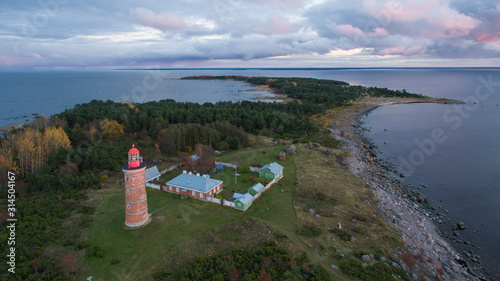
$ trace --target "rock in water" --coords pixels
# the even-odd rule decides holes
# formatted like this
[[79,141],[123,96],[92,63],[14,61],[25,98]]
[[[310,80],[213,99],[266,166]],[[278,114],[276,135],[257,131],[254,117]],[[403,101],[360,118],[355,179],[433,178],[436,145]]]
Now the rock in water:
[[457,223],[458,230],[459,229],[461,229],[462,230],[466,228],[466,227],[464,222],[461,222]]

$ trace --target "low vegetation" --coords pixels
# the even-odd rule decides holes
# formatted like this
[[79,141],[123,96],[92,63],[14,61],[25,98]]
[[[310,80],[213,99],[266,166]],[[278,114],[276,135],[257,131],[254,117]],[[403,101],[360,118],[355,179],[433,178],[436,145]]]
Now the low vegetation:
[[185,269],[173,273],[170,271],[159,271],[153,274],[154,280],[217,280],[310,280],[325,281],[330,280],[329,274],[322,268],[310,263],[306,256],[294,257],[285,249],[281,248],[270,242],[265,242],[264,245],[252,250],[248,251],[237,249],[230,252],[208,257],[199,258],[191,265]]

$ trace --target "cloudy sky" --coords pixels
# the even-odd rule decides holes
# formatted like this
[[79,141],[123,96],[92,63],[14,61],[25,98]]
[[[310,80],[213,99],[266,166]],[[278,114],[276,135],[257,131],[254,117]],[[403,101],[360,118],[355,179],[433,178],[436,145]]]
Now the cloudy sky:
[[88,1],[64,0],[3,0],[0,4],[0,68],[87,68],[146,67],[359,67],[418,66],[500,66],[500,2],[472,0],[354,0],[350,1],[322,0],[180,0],[162,1],[124,0]]

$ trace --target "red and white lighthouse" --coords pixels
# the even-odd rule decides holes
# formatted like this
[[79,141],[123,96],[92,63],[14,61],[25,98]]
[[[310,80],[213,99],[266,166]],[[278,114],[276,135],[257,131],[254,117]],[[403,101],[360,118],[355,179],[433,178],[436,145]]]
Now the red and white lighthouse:
[[147,196],[145,186],[145,174],[146,164],[142,162],[142,158],[138,149],[137,150],[133,144],[131,149],[128,151],[128,163],[122,166],[122,169],[124,173],[125,185],[125,226],[132,228],[138,228],[147,225],[150,221],[150,217],[148,213]]

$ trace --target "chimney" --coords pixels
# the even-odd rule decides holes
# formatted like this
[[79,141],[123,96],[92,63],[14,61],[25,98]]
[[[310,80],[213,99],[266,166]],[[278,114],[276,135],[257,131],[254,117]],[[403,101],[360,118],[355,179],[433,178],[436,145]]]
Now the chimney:
[[192,172],[189,172],[189,175],[192,175]]
[[196,173],[196,177],[197,175],[199,178],[200,174],[201,173]]
[[186,174],[188,172],[185,170],[183,170],[183,174]]

